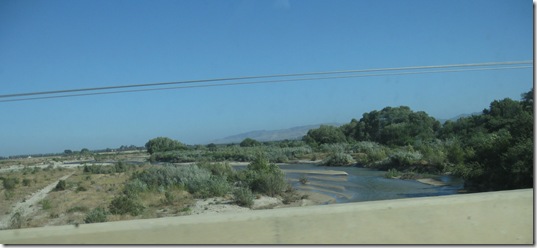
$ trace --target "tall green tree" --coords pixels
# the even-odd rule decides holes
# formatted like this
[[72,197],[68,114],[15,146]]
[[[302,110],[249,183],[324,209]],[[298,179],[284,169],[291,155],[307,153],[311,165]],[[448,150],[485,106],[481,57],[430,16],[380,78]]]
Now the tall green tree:
[[423,111],[414,112],[408,106],[401,106],[399,107],[387,107],[379,111],[374,110],[368,113],[364,113],[362,118],[358,121],[353,121],[348,125],[342,127],[344,133],[354,140],[361,141],[374,141],[385,145],[398,146],[411,145],[417,140],[425,141],[435,139],[437,134],[441,127],[440,123],[434,118],[429,116]]
[[181,150],[186,149],[186,146],[180,142],[166,137],[158,137],[148,141],[145,145],[145,146],[147,150],[150,154],[153,154],[157,152],[163,152],[168,151]]
[[443,130],[442,134],[454,137],[461,141],[466,154],[463,164],[455,169],[455,173],[465,178],[467,188],[478,191],[501,190],[524,188],[533,188],[533,149],[534,145],[533,132],[534,121],[533,110],[533,89],[529,92],[522,94],[522,101],[516,101],[508,98],[501,100],[496,100],[491,103],[489,108],[484,110],[482,115],[462,118],[448,126],[449,130]]
[[331,144],[338,143],[347,142],[346,138],[343,132],[340,128],[326,125],[322,125],[318,128],[309,130],[305,136],[303,137],[303,141],[311,145]]
[[261,143],[254,139],[249,138],[245,138],[239,145],[242,147],[253,147],[262,145]]

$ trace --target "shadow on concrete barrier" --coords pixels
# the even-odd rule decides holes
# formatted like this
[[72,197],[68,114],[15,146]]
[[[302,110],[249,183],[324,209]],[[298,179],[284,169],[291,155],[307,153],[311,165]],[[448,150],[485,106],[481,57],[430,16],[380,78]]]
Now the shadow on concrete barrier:
[[0,231],[0,243],[7,244],[534,244],[534,232],[533,189],[518,190],[457,195],[353,203],[253,211],[237,214],[222,214],[174,217],[89,224],[32,228]]

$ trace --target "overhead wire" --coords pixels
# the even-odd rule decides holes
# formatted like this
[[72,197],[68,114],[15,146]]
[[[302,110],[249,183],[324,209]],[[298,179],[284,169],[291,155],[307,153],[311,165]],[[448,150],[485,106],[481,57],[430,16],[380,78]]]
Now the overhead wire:
[[339,79],[382,76],[396,76],[405,75],[426,74],[439,73],[454,72],[475,71],[498,70],[533,68],[533,66],[511,66],[509,67],[490,67],[478,68],[442,70],[433,70],[409,72],[387,73],[365,74],[341,76],[321,77],[296,78],[288,79],[269,80],[261,81],[234,82],[230,83],[207,84],[197,85],[187,85],[171,87],[166,87],[145,89],[129,90],[113,91],[89,93],[48,96],[39,97],[23,98],[0,100],[0,103],[5,102],[25,101],[34,100],[58,98],[74,97],[98,95],[113,94],[137,92],[168,90],[192,88],[217,87],[223,86],[242,85],[277,83],[289,82],[306,81],[318,80]]
[[[146,84],[136,84],[112,86],[85,88],[60,90],[20,93],[6,94],[0,95],[0,98],[8,98],[28,96],[58,94],[89,91],[98,91],[119,89],[126,88],[130,88],[149,87],[170,85],[185,84],[192,84],[213,82],[232,81],[272,78],[285,77],[295,77],[321,75],[338,74],[361,73],[370,72],[393,71],[416,70],[438,69],[462,67],[479,67],[488,66],[511,65],[529,64],[534,62],[531,60],[527,60],[523,61],[512,61],[496,62],[474,63],[459,64],[439,65],[419,66],[384,68],[349,70],[315,72],[300,73],[264,75],[239,77],[219,78],[195,80],[189,80],[173,82],[148,83]],[[135,92],[133,91],[114,91],[110,92],[102,92],[102,94],[117,92]],[[47,99],[45,98],[22,98],[25,99]],[[91,95],[92,93],[88,94],[75,94],[78,95]],[[221,84],[225,86],[230,84]]]

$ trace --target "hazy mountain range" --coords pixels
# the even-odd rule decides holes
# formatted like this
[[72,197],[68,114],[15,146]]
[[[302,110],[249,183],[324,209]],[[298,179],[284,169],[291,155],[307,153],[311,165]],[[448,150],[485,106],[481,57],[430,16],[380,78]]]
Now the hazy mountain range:
[[467,114],[461,114],[451,118],[447,119],[437,119],[439,122],[443,124],[445,121],[449,120],[454,122],[461,118],[470,116],[475,115],[479,115],[483,113],[481,112],[473,112],[475,113]]
[[289,140],[295,140],[300,139],[311,129],[317,128],[323,125],[341,126],[343,124],[335,123],[326,123],[322,124],[299,126],[286,129],[272,130],[262,130],[252,131],[244,133],[234,135],[212,141],[211,143],[219,144],[238,143],[242,141],[246,138],[250,138],[259,141],[263,142],[268,141],[275,141],[288,139]]
[[[321,125],[326,125],[339,126],[344,125],[339,123],[323,123],[325,124],[307,125],[294,127],[286,129],[272,130],[259,130],[242,133],[211,141],[210,143],[220,144],[239,143],[247,138],[255,139],[255,140],[263,142],[268,141],[291,140],[297,140],[302,138],[311,129],[317,128]],[[447,119],[436,119],[442,123],[448,120],[452,121],[456,121],[460,118],[469,116],[474,115],[478,115],[482,112],[476,112],[469,114],[461,114],[451,118]]]

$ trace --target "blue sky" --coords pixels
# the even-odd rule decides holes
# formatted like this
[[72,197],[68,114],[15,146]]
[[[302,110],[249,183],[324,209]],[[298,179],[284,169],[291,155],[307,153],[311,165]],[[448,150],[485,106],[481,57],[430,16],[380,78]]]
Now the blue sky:
[[[265,1],[225,0],[200,1],[84,0],[19,1],[3,0],[0,5],[0,94],[228,77],[323,71],[504,61],[532,60],[533,54],[532,2],[528,0],[460,0],[446,1],[412,0],[399,1],[387,0],[269,0]],[[196,144],[251,130],[268,130],[330,122],[347,123],[353,118],[359,119],[363,113],[389,106],[407,105],[416,111],[424,111],[437,118],[450,118],[463,113],[472,113],[486,108],[492,100],[508,97],[517,99],[532,87],[533,69],[510,70],[374,77],[334,80],[173,90],[0,103],[0,156],[38,153],[61,152],[65,150],[113,148],[123,145],[143,145],[147,140],[159,136],[167,136],[188,144]]]

